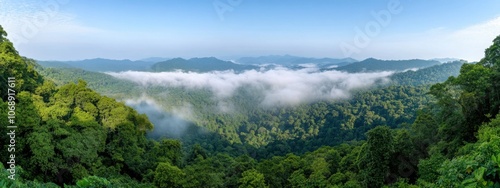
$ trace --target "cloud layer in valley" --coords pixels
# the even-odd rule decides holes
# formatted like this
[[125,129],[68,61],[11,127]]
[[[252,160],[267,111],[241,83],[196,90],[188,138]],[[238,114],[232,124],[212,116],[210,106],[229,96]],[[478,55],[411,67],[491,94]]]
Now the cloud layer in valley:
[[321,100],[332,100],[349,98],[353,91],[369,87],[377,83],[384,83],[388,81],[388,77],[392,72],[362,73],[350,73],[335,71],[318,71],[314,68],[309,68],[298,70],[291,70],[284,68],[277,68],[275,69],[263,71],[251,70],[240,73],[229,71],[203,73],[187,72],[158,72],[160,73],[131,71],[123,72],[109,72],[109,74],[118,78],[134,81],[143,86],[183,87],[189,89],[207,89],[213,92],[216,99],[226,99],[232,97],[238,88],[252,88],[263,93],[263,98],[260,104],[264,106],[287,105],[294,105]]
[[125,100],[125,103],[130,106],[137,110],[139,113],[143,113],[147,115],[149,119],[154,125],[154,130],[148,134],[151,137],[158,137],[167,136],[177,138],[181,137],[184,133],[190,124],[189,119],[194,119],[193,114],[191,109],[189,105],[184,106],[176,108],[170,112],[163,110],[161,106],[159,106],[157,102],[145,96],[135,99],[131,99]]

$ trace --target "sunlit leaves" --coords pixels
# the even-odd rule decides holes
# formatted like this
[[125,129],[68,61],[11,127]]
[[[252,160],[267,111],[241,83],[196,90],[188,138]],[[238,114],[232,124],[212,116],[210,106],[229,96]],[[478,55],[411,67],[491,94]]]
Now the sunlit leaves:
[[167,162],[168,163],[159,163],[155,171],[155,175],[154,180],[155,185],[161,188],[174,188],[181,187],[181,182],[184,178],[185,174],[178,167],[174,166]]
[[269,187],[265,184],[264,175],[260,173],[254,169],[250,169],[252,170],[248,170],[242,173],[242,179],[241,177],[239,181],[240,183],[240,188],[264,188]]

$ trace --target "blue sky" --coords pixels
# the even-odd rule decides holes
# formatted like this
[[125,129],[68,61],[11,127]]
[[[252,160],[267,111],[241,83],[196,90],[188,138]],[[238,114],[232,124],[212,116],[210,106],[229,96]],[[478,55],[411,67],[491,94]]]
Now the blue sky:
[[[352,57],[358,59],[372,57],[384,59],[400,59],[452,57],[478,61],[495,36],[500,35],[500,1],[496,0],[471,1],[467,0],[446,0],[428,1],[406,0],[319,0],[315,1],[297,0],[176,0],[155,1],[109,0],[104,1],[92,0],[0,0],[0,23],[9,33],[9,37],[23,55],[40,60],[74,60],[100,57],[115,59],[138,59],[150,57],[195,57],[212,56],[227,59],[243,56],[278,55],[287,54],[312,57]],[[388,13],[389,17],[381,17],[383,21],[378,20],[374,13]]]

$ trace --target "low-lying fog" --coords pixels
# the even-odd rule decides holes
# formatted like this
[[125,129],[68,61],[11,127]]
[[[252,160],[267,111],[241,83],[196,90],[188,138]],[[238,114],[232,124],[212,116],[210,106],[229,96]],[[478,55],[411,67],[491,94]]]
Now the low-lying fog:
[[349,98],[353,91],[369,87],[375,84],[385,83],[389,81],[388,77],[394,72],[356,73],[349,73],[332,70],[328,71],[318,71],[315,67],[310,67],[298,70],[292,70],[285,68],[280,67],[265,71],[252,70],[236,73],[232,71],[220,71],[204,73],[175,71],[177,72],[140,72],[136,71],[116,72],[108,72],[108,74],[118,78],[133,81],[145,87],[153,86],[176,87],[181,87],[189,89],[207,89],[213,92],[216,99],[222,100],[233,96],[237,89],[251,87],[261,91],[264,96],[260,104],[264,106],[287,105],[293,105],[321,100],[340,99]]

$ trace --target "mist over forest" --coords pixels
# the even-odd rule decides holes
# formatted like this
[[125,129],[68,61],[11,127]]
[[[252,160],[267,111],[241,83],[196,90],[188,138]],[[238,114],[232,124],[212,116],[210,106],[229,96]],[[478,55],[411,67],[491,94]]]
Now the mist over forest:
[[115,73],[110,72],[106,73],[117,78],[124,79],[137,83],[145,87],[161,86],[166,88],[171,87],[179,87],[189,89],[205,89],[212,92],[215,100],[223,100],[232,97],[238,89],[245,88],[259,93],[255,94],[262,96],[261,106],[272,106],[295,105],[323,100],[346,99],[350,97],[352,92],[356,90],[365,89],[376,84],[383,84],[389,81],[388,76],[394,73],[389,71],[369,73],[349,73],[337,71],[323,71],[319,72],[316,68],[307,68],[296,70],[291,70],[284,68],[270,69],[272,70],[259,71],[253,70],[237,73],[230,71],[202,73],[190,72],[162,72],[158,73],[144,72],[136,72],[132,71]]

